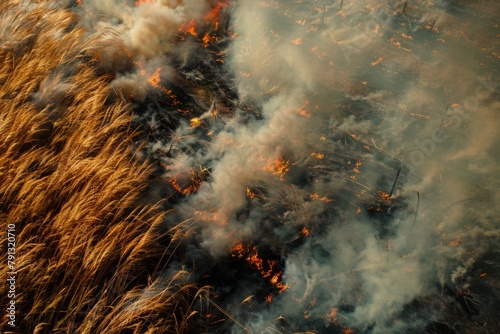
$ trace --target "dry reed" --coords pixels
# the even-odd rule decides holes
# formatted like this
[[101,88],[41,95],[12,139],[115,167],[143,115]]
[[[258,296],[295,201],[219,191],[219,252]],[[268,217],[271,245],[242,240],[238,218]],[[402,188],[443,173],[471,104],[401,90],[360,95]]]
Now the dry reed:
[[[30,333],[167,333],[200,332],[194,325],[200,321],[194,306],[196,301],[206,297],[206,291],[189,282],[188,272],[171,270],[170,276],[164,277],[161,269],[166,267],[179,238],[173,236],[173,232],[160,232],[164,214],[154,205],[139,204],[151,171],[147,164],[134,161],[130,142],[137,134],[131,127],[131,113],[122,102],[109,102],[109,77],[97,74],[96,68],[99,64],[98,38],[87,39],[84,30],[78,27],[76,15],[45,1],[38,1],[37,5],[22,6],[22,1],[5,0],[0,2],[0,216],[1,236],[6,235],[8,223],[16,225],[16,327],[9,327],[5,314],[0,319],[0,332]],[[9,302],[4,283],[0,295],[0,305],[6,308]],[[7,238],[2,238],[2,254],[6,254]],[[2,277],[5,283],[6,267],[3,263]]]

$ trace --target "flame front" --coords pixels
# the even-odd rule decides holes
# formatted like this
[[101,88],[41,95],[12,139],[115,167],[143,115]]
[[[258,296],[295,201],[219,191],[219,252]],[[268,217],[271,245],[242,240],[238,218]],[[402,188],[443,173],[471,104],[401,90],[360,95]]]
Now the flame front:
[[272,161],[269,161],[263,169],[265,171],[269,171],[273,173],[274,175],[278,175],[280,176],[280,180],[284,181],[284,176],[289,170],[289,161],[284,159],[281,155],[276,160]]
[[198,35],[196,31],[196,21],[193,19],[191,19],[187,24],[185,23],[179,28],[179,32],[181,32],[185,35],[190,34],[195,37],[198,37]]

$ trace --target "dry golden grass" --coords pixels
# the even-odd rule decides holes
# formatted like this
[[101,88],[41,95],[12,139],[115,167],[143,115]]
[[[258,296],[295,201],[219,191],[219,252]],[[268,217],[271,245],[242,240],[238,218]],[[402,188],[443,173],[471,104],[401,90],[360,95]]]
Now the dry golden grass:
[[[136,133],[130,128],[131,114],[121,102],[107,102],[109,77],[97,75],[95,69],[99,59],[98,52],[94,47],[99,41],[84,39],[84,31],[76,26],[77,18],[69,12],[40,0],[35,7],[21,6],[22,1],[4,0],[0,2],[0,217],[1,235],[5,236],[8,224],[16,224],[17,267],[16,296],[17,317],[15,329],[7,325],[7,317],[1,316],[0,332],[35,333],[175,333],[201,330],[192,328],[197,315],[194,306],[196,301],[207,297],[206,291],[188,282],[188,273],[175,270],[168,278],[161,275],[179,240],[179,233],[160,233],[163,215],[156,206],[138,205],[150,172],[149,166],[134,161],[130,145]],[[1,245],[2,255],[2,276],[5,283],[7,243],[4,236]],[[0,299],[3,315],[9,302],[5,289],[8,285],[2,284]]]

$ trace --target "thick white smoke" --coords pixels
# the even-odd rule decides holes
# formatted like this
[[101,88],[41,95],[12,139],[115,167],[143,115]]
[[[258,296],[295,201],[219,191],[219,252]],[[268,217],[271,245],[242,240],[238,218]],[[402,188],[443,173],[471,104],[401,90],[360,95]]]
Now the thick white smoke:
[[[266,187],[269,202],[285,206],[284,226],[274,227],[272,238],[281,241],[299,226],[309,226],[315,236],[286,256],[284,278],[290,289],[277,298],[269,309],[248,324],[256,333],[271,327],[280,316],[291,319],[307,318],[308,313],[327,322],[335,322],[326,316],[331,309],[345,305],[342,322],[359,330],[377,333],[398,332],[422,326],[422,319],[410,320],[402,318],[403,307],[421,296],[440,294],[448,282],[467,290],[467,275],[477,259],[498,244],[498,194],[497,190],[498,121],[494,116],[500,105],[493,99],[497,86],[489,72],[497,69],[494,37],[487,30],[490,17],[472,29],[464,17],[487,14],[482,6],[458,7],[445,3],[365,1],[345,2],[340,12],[338,2],[332,4],[316,1],[295,3],[283,2],[240,2],[233,18],[234,26],[239,35],[230,50],[231,64],[236,74],[238,93],[242,102],[248,101],[261,106],[261,119],[248,121],[242,109],[219,133],[197,160],[212,164],[213,183],[204,185],[181,208],[188,218],[195,208],[216,213],[218,219],[203,225],[201,246],[216,257],[226,254],[229,247],[240,239],[259,240],[269,223],[265,205],[249,203],[245,188]],[[391,200],[409,203],[406,210],[394,210],[390,221],[375,222],[363,212],[345,217],[325,214],[337,202],[346,205],[341,198],[364,190],[373,195],[378,190],[388,193],[398,165],[404,170]],[[265,171],[266,164],[281,157],[289,161],[291,170],[323,168],[330,172],[304,186],[290,173],[282,178]],[[331,163],[357,151],[351,162],[361,161],[360,175],[357,179]],[[337,134],[343,132],[361,137],[350,150],[339,144]],[[333,204],[305,200],[310,191],[333,199]],[[329,158],[312,162],[310,156],[316,152],[326,154]],[[238,219],[237,212],[250,206],[247,219]],[[346,115],[346,103],[358,109]],[[292,194],[281,195],[275,188],[288,189]],[[328,255],[315,257],[318,247]],[[317,224],[322,219],[331,219],[327,224]],[[320,225],[325,231],[314,231]]]

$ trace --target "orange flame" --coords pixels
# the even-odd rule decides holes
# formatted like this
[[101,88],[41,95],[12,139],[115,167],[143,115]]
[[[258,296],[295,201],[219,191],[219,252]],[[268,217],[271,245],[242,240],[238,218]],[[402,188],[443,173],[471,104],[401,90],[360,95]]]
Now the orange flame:
[[184,35],[187,35],[188,33],[196,37],[198,36],[197,32],[196,31],[196,23],[194,19],[193,19],[188,23],[183,23],[181,27],[180,26],[179,31],[184,33]]
[[381,201],[382,201],[386,202],[390,204],[391,203],[391,199],[389,194],[388,194],[383,191],[378,191],[377,193]]
[[337,308],[332,308],[330,313],[325,316],[325,318],[329,320],[331,323],[336,324],[338,323],[337,314]]
[[301,231],[301,233],[305,236],[309,236],[309,230],[305,227],[303,227]]
[[357,161],[355,165],[355,168],[352,170],[356,173],[360,173],[359,167],[363,164],[359,161]]
[[324,154],[320,153],[318,153],[312,152],[310,155],[311,157],[319,159],[323,159],[324,158]]
[[143,4],[152,4],[156,1],[154,0],[138,0],[135,2],[135,6],[139,6]]
[[202,46],[206,48],[207,47],[208,47],[211,40],[211,38],[209,34],[207,32],[202,39]]
[[298,108],[297,107],[297,112],[302,116],[309,118],[311,115],[307,110],[308,104],[309,106],[309,102],[310,101],[306,100],[303,105]]
[[328,198],[326,195],[322,197],[320,197],[320,195],[316,193],[312,194],[310,194],[310,198],[314,200],[320,200],[328,203],[333,201],[333,199]]
[[177,176],[172,177],[168,180],[174,188],[180,193],[187,195],[194,193],[198,190],[202,183],[207,180],[207,175],[208,171],[200,167],[200,169],[190,168],[190,170],[181,173]]
[[144,62],[142,61],[134,61],[134,64],[138,66],[139,68],[140,73],[142,76],[146,76],[146,71],[144,69]]
[[462,242],[462,240],[461,239],[457,237],[455,240],[452,240],[448,242],[449,245],[453,247],[458,247]]
[[[246,257],[246,261],[252,266],[259,270],[263,278],[271,277],[270,282],[273,286],[279,290],[278,293],[281,293],[289,287],[287,284],[283,284],[281,280],[282,273],[278,272],[273,274],[276,261],[267,260],[267,265],[268,269],[266,271],[264,268],[264,261],[260,258],[256,247],[254,246],[251,251],[251,254]],[[233,252],[234,252],[233,257],[238,256],[238,259],[242,258],[245,251],[243,245],[239,244],[232,248]]]
[[190,128],[193,129],[201,125],[202,125],[203,121],[196,117],[190,120]]
[[280,280],[281,276],[281,272],[278,273],[277,273],[271,278],[270,282],[278,289],[279,289],[278,293],[282,294],[281,293],[290,287],[289,286],[288,284],[283,284],[282,280],[281,282]]
[[158,67],[155,71],[147,80],[147,81],[151,86],[160,90],[170,95],[171,91],[169,91],[162,86],[160,84],[161,80],[160,75],[160,73],[162,69],[161,67]]
[[375,66],[379,64],[383,59],[383,57],[379,57],[381,58],[377,58],[379,59],[371,63],[372,66]]
[[172,177],[169,181],[171,185],[175,188],[176,191],[185,195],[188,195],[196,192],[198,189],[200,185],[198,182],[194,182],[188,186],[184,188],[180,185],[178,183],[175,177]]
[[242,243],[239,244],[231,248],[230,251],[232,253],[232,257],[236,257],[239,259],[241,259],[246,251]]
[[212,23],[214,26],[213,30],[217,31],[219,27],[220,18],[220,14],[222,10],[224,7],[230,5],[229,0],[225,0],[227,1],[219,1],[215,7],[209,12],[208,12],[204,18],[207,23],[207,24]]
[[263,268],[263,261],[259,256],[257,250],[257,249],[254,245],[253,250],[253,254],[249,255],[246,259],[249,263],[259,270],[262,270]]
[[280,180],[284,181],[284,176],[289,170],[289,162],[288,160],[284,160],[280,155],[275,161],[270,161],[263,169],[271,172],[276,175],[280,175]]
[[255,197],[255,193],[253,193],[249,187],[246,187],[246,194],[249,198],[253,198]]

